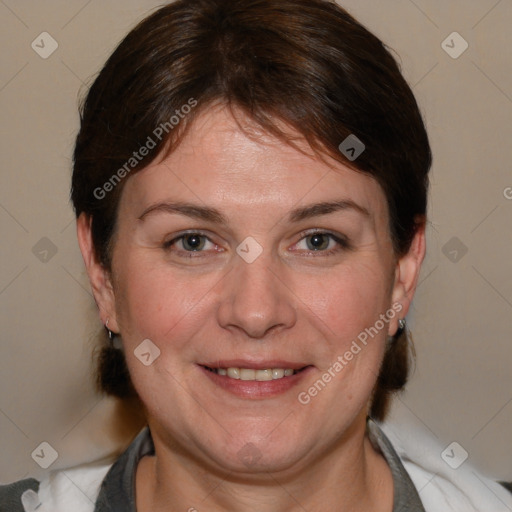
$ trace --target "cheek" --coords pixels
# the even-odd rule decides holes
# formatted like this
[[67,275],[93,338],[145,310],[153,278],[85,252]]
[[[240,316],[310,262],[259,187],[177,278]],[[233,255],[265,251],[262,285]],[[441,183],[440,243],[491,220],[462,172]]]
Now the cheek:
[[[349,417],[365,407],[374,387],[384,353],[388,324],[380,321],[381,315],[389,309],[390,284],[383,266],[376,261],[351,265],[332,273],[319,287],[319,279],[311,278],[310,286],[305,286],[301,294],[310,311],[311,323],[315,322],[317,331],[322,331],[325,343],[325,347],[319,347],[319,370],[318,379],[308,389],[302,389],[302,400],[308,400],[312,415],[321,418],[326,409],[334,412],[324,424],[336,429],[337,418]],[[382,329],[373,330],[377,322],[383,325]],[[328,382],[325,386],[317,381]],[[317,400],[316,396],[323,397]]]
[[[198,342],[191,343],[192,339],[199,338],[196,333],[210,316],[213,289],[220,276],[197,276],[180,274],[167,266],[155,264],[145,264],[142,257],[137,258],[136,253],[133,258],[128,259],[118,268],[120,285],[116,290],[116,310],[131,379],[144,403],[151,409],[162,397],[162,385],[166,390],[165,399],[181,410],[189,407],[181,386],[175,382],[185,382],[187,372],[191,371],[191,365],[183,365],[183,361],[197,360]],[[155,362],[146,367],[138,358],[142,351],[139,347],[146,338],[157,346],[160,352]]]
[[375,324],[379,317],[389,306],[389,284],[386,279],[384,269],[375,261],[367,264],[363,263],[355,264],[341,268],[331,274],[324,280],[319,280],[316,276],[304,281],[301,294],[302,299],[315,316],[324,323],[330,338],[342,344],[353,339],[366,328]]
[[160,264],[138,257],[136,252],[132,257],[126,258],[119,268],[119,285],[116,290],[116,308],[123,340],[130,345],[140,343],[141,339],[149,338],[159,345],[173,333],[173,347],[177,348],[187,340],[183,339],[183,330],[197,323],[193,321],[200,316],[205,304],[211,299],[215,283],[219,276],[185,274],[177,272],[164,264]]

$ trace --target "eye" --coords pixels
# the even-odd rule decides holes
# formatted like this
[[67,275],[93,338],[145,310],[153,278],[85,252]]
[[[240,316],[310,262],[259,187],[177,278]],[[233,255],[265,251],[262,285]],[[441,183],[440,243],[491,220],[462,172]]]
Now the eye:
[[194,232],[190,232],[181,235],[169,241],[164,243],[164,248],[170,250],[174,247],[179,251],[188,252],[203,252],[208,249],[213,249],[217,246],[211,242],[208,237],[200,233]]
[[324,233],[316,233],[306,237],[305,239],[308,250],[321,251],[326,250],[330,248],[331,242],[333,242],[332,237]]
[[294,246],[294,250],[306,251],[310,253],[316,253],[331,254],[350,248],[348,240],[343,237],[332,234],[332,233],[316,231],[307,234]]

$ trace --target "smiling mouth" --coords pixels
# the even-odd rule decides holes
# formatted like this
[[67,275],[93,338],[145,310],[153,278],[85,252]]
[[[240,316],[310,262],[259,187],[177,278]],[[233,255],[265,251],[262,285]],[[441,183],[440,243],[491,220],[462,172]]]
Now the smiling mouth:
[[308,366],[298,369],[273,368],[265,369],[256,369],[232,367],[226,368],[213,368],[203,365],[203,368],[218,375],[237,380],[252,381],[266,381],[277,380],[285,378],[300,372],[309,367]]

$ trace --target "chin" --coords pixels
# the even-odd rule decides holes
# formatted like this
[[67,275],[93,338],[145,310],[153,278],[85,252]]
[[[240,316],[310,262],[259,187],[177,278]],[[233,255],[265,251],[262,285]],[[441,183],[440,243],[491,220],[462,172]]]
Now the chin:
[[303,436],[294,436],[288,429],[277,433],[278,428],[274,425],[274,430],[265,427],[264,431],[253,429],[249,432],[246,428],[243,434],[239,433],[231,436],[223,431],[223,440],[218,442],[212,439],[210,444],[203,447],[202,453],[223,469],[230,472],[249,474],[256,474],[261,473],[268,478],[268,472],[275,472],[286,471],[304,460],[304,456],[307,452],[304,446],[305,440]]
[[263,446],[248,442],[243,445],[239,450],[231,451],[222,454],[218,453],[210,455],[215,464],[228,472],[233,472],[239,475],[251,475],[260,476],[268,481],[268,473],[274,473],[287,471],[292,469],[303,461],[303,456],[297,450],[297,446],[290,445],[286,446],[282,445],[278,451],[268,446]]

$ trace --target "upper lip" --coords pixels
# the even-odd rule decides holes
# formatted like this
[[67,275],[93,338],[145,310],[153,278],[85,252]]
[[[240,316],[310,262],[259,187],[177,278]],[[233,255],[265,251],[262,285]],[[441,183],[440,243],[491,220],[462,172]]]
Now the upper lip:
[[300,362],[293,362],[281,360],[253,360],[233,359],[231,360],[216,360],[211,362],[199,363],[201,366],[205,366],[211,368],[244,368],[260,370],[276,368],[298,370],[310,365],[306,363]]

